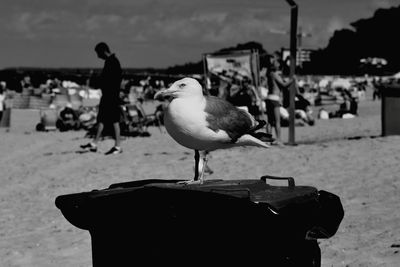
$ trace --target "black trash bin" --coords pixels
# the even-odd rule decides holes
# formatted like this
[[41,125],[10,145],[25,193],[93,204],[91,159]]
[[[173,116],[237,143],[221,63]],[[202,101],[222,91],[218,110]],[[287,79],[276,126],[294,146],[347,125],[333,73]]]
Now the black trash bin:
[[390,84],[381,87],[381,96],[382,101],[381,106],[382,134],[383,136],[392,135],[400,135],[400,116],[397,114],[400,114],[400,84]]
[[[187,266],[208,263],[262,262],[269,266],[320,266],[321,260],[320,249],[317,242],[317,238],[329,238],[335,234],[344,215],[340,200],[336,195],[307,186],[295,186],[293,178],[284,178],[265,176],[258,180],[209,180],[201,185],[180,185],[177,180],[142,180],[112,185],[106,189],[60,196],[56,198],[56,205],[70,223],[79,228],[87,230],[91,233],[93,266],[124,266],[160,264],[183,264]],[[283,179],[289,181],[287,186],[272,186],[267,183],[267,179]]]

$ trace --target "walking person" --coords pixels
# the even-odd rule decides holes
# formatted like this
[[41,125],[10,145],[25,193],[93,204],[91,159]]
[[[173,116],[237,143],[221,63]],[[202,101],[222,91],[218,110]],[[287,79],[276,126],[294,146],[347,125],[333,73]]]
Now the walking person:
[[112,125],[114,130],[115,145],[110,150],[105,153],[106,155],[122,153],[121,143],[120,128],[121,109],[120,104],[120,90],[122,78],[122,71],[120,62],[113,52],[112,54],[109,47],[105,42],[100,42],[95,47],[95,51],[100,59],[104,60],[104,66],[100,78],[101,86],[100,86],[102,94],[100,101],[97,117],[98,128],[97,129],[96,135],[92,142],[85,145],[81,145],[81,148],[88,149],[92,152],[97,152],[97,144],[101,136],[105,126]]

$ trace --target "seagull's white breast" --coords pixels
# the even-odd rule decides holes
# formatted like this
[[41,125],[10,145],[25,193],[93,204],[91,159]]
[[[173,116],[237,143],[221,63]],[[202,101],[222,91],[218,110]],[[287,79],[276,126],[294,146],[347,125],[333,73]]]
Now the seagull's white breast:
[[191,149],[204,150],[212,150],[222,145],[217,143],[221,143],[222,140],[230,140],[224,131],[220,131],[217,133],[208,128],[208,124],[206,119],[207,115],[204,110],[206,103],[205,98],[177,98],[172,100],[165,112],[164,121],[166,129],[170,136],[181,145]]

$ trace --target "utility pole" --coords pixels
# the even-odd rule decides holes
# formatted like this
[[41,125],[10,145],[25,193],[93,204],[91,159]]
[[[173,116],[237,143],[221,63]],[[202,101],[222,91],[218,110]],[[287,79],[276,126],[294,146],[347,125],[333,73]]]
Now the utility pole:
[[[291,14],[290,37],[290,78],[293,78],[295,74],[296,63],[297,47],[297,29],[298,9],[298,5],[292,0],[286,0],[289,5],[290,5],[291,9]],[[295,140],[295,102],[296,84],[292,83],[289,90],[289,132],[288,145],[296,145]]]

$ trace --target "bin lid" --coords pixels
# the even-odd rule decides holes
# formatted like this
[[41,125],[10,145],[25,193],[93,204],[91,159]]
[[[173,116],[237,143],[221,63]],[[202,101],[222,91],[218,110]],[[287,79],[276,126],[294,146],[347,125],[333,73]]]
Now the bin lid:
[[400,84],[387,84],[380,87],[383,97],[400,97]]
[[[203,184],[188,184],[188,185],[176,183],[185,180],[162,180],[156,179],[146,180],[142,180],[124,183],[119,183],[110,185],[109,189],[122,188],[128,189],[138,187],[154,187],[187,190],[192,190],[215,193],[223,194],[239,198],[246,198],[257,203],[266,203],[278,210],[285,206],[289,203],[307,201],[311,198],[316,198],[318,194],[318,190],[314,187],[308,186],[296,186],[292,177],[279,177],[266,175],[259,179],[249,179],[227,180],[216,179],[210,180],[205,180]],[[267,179],[276,180],[283,180],[288,181],[288,186],[278,186],[267,184]]]
[[187,193],[191,191],[202,193],[205,195],[215,194],[225,199],[230,198],[240,199],[246,201],[258,204],[266,204],[274,210],[278,212],[283,208],[290,204],[297,204],[309,201],[318,197],[318,192],[316,188],[308,186],[295,186],[293,181],[289,180],[289,186],[276,186],[267,184],[265,180],[252,179],[232,180],[207,180],[202,184],[187,184],[176,183],[184,180],[171,180],[150,179],[146,180],[141,180],[124,183],[112,184],[109,188],[87,192],[57,196],[55,203],[69,222],[79,228],[85,229],[89,229],[93,219],[94,206],[100,202],[118,198],[124,199],[123,196],[146,194],[150,195],[155,198],[160,194],[167,192],[177,195],[177,192]]

